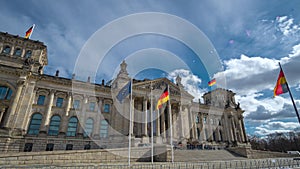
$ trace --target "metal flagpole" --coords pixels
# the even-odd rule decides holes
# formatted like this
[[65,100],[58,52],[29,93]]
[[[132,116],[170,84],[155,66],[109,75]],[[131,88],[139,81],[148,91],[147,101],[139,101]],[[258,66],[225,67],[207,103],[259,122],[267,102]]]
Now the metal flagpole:
[[169,84],[168,87],[168,93],[169,97],[168,104],[169,116],[170,136],[171,153],[171,160],[173,164],[174,161],[174,157],[173,142],[173,138],[172,123],[172,117],[171,108],[170,99],[170,95]]
[[28,38],[29,40],[31,36],[35,27],[35,24],[33,24],[31,33],[30,34]]
[[151,127],[151,163],[153,163],[154,154],[153,147],[153,139],[154,141],[153,137],[154,133],[153,135],[153,104],[152,89],[152,82],[150,82],[150,86],[151,84],[150,88],[151,92],[150,90],[150,103],[151,101],[150,111]]
[[129,138],[128,149],[128,165],[130,166],[131,150],[131,138],[132,130],[131,132],[132,126],[132,84],[133,86],[132,82],[132,78],[131,77],[130,84],[131,82],[130,87],[130,105],[129,112],[130,110],[129,115],[130,113],[129,122],[129,133],[128,140]]
[[[295,110],[298,120],[298,121],[300,125],[300,117],[296,106],[291,92],[287,82],[287,80],[285,76],[287,88],[290,96]],[[279,61],[279,65],[282,72],[283,72],[280,62]]]

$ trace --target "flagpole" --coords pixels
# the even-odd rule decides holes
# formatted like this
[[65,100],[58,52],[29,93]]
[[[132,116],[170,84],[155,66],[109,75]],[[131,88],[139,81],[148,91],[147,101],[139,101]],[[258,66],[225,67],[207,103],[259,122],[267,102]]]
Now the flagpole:
[[153,147],[153,139],[154,141],[153,137],[154,133],[153,135],[153,104],[152,89],[152,82],[150,82],[150,91],[151,89],[150,94],[150,103],[151,101],[150,111],[151,127],[151,162],[152,164],[154,160],[153,159],[154,154]]
[[132,130],[131,132],[132,126],[132,87],[133,83],[132,82],[132,77],[130,80],[131,85],[130,83],[130,107],[129,112],[130,110],[129,115],[130,113],[129,122],[129,135],[128,140],[129,138],[128,149],[128,165],[130,166],[131,150],[131,134]]
[[169,84],[168,87],[168,91],[169,97],[168,104],[169,116],[169,120],[170,126],[169,124],[170,128],[170,137],[171,153],[171,161],[173,164],[174,160],[174,156],[173,143],[173,138],[172,123],[172,117],[171,108],[170,99],[170,95]]
[[32,30],[30,35],[29,35],[28,39],[30,39],[31,36],[35,27],[35,24],[33,24]]
[[[296,113],[298,119],[299,125],[300,123],[300,117],[296,106],[291,92],[287,82],[287,80],[285,76],[287,88],[291,99]],[[282,72],[283,72],[283,70],[279,61],[279,65]]]

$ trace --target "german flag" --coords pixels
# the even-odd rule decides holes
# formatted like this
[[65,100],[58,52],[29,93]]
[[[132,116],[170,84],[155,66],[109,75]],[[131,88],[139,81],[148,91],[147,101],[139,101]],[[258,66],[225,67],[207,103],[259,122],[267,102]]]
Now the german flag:
[[274,97],[284,93],[288,92],[287,82],[283,72],[281,68],[279,75],[276,85],[274,89]]
[[29,38],[33,31],[34,25],[32,26],[27,30],[24,38],[29,39]]
[[157,103],[156,109],[160,109],[164,103],[166,103],[169,99],[169,97],[168,86],[167,86],[163,93],[161,95]]
[[207,85],[212,86],[216,84],[216,79],[212,79],[212,80],[207,83],[209,84]]

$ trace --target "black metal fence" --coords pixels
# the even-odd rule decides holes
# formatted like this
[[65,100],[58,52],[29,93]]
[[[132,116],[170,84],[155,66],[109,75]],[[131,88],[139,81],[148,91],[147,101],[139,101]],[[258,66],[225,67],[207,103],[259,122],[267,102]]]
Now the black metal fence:
[[164,163],[133,163],[129,166],[128,164],[100,164],[102,163],[96,164],[86,164],[88,165],[80,164],[56,165],[55,164],[51,165],[40,165],[18,166],[1,166],[0,168],[32,168],[55,169],[57,168],[62,169],[74,169],[72,168],[79,169],[169,169],[173,168],[180,169],[255,169],[268,168],[268,169],[272,168],[277,169],[300,168],[300,158],[277,158],[273,159],[249,159],[245,160],[223,161],[214,161],[194,163],[190,162],[186,162]]

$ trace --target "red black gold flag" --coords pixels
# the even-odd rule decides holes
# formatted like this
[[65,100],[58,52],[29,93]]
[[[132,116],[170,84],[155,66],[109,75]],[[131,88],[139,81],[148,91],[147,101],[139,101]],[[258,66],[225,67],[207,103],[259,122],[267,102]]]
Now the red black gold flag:
[[157,103],[156,109],[160,109],[164,103],[165,103],[169,100],[169,96],[168,87],[166,87],[166,88],[162,94],[161,95]]
[[274,89],[274,97],[284,93],[288,92],[287,82],[283,72],[281,69],[279,75],[275,88]]
[[28,39],[32,33],[34,26],[35,25],[32,26],[27,30],[24,38]]
[[212,79],[212,80],[207,83],[209,84],[207,85],[212,86],[216,84],[216,79]]

